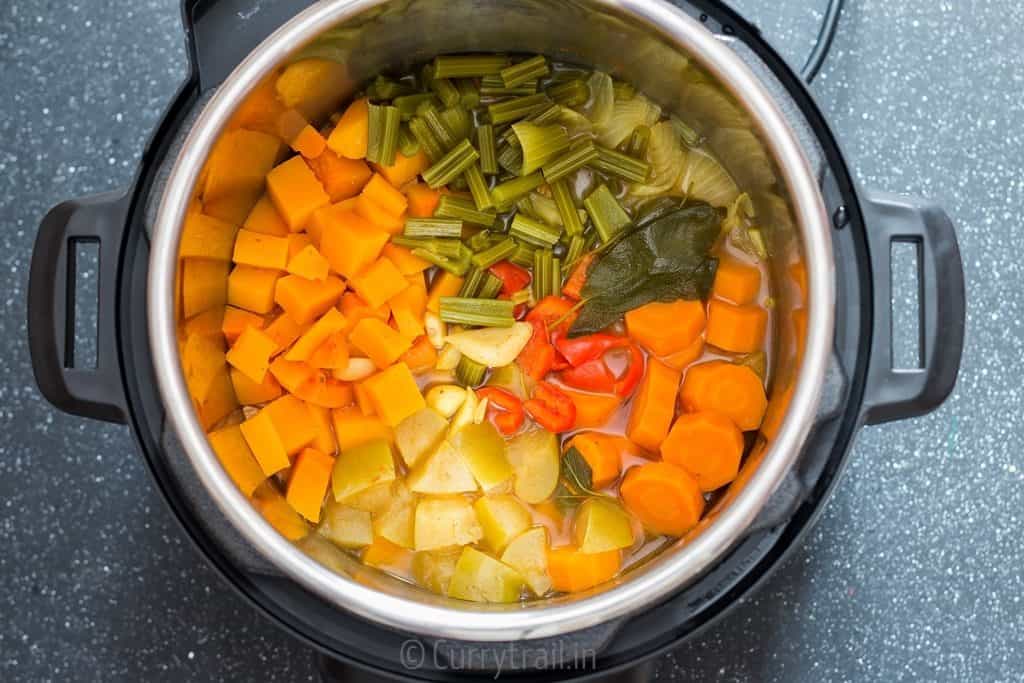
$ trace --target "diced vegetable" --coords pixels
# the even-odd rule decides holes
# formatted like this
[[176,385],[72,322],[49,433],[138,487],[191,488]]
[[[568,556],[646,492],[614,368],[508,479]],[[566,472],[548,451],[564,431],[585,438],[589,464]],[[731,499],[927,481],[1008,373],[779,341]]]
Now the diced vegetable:
[[298,455],[290,473],[286,495],[287,502],[306,519],[314,523],[319,522],[323,503],[330,479],[335,458],[311,448],[306,448]]
[[448,423],[445,417],[431,408],[427,407],[411,415],[400,422],[395,428],[395,443],[407,467],[413,467],[426,454],[434,451],[446,434],[448,427]]
[[345,112],[328,138],[327,143],[328,147],[342,157],[349,159],[364,159],[367,153],[369,138],[369,103],[367,99],[361,99],[352,103]]
[[325,507],[323,517],[318,530],[320,534],[338,546],[345,548],[360,548],[370,545],[373,541],[373,531],[372,520],[370,512],[345,505],[329,499]]
[[633,513],[650,533],[677,536],[683,535],[697,524],[704,509],[704,499],[699,486],[694,478],[678,466],[663,462],[651,462],[628,470],[620,488],[620,494],[626,507]]
[[241,432],[265,475],[270,476],[290,466],[288,455],[280,438],[266,410],[262,410],[240,425]]
[[250,496],[257,487],[265,480],[267,476],[251,450],[239,426],[233,425],[210,433],[208,437],[211,446],[225,470],[245,497]]
[[501,562],[516,570],[523,578],[535,596],[545,596],[551,588],[552,584],[547,568],[548,536],[547,530],[543,527],[534,527],[525,531],[508,544],[501,556]]
[[537,504],[549,498],[557,488],[560,471],[560,456],[557,436],[543,429],[535,429],[520,434],[510,440],[507,445],[507,456],[515,475],[514,484],[514,493],[526,503]]
[[737,353],[751,353],[762,349],[767,331],[768,313],[763,307],[752,305],[737,306],[724,301],[714,300],[709,303],[706,342],[726,351]]
[[619,441],[619,437],[593,432],[583,432],[575,436],[570,443],[570,447],[576,448],[585,460],[591,471],[592,486],[596,489],[606,488],[617,481],[621,472],[623,451],[627,451]]
[[451,444],[469,467],[483,491],[489,491],[507,482],[514,474],[507,455],[506,443],[494,426],[487,422],[477,424],[467,424],[451,437]]
[[532,520],[529,510],[513,495],[501,494],[499,495],[487,495],[477,499],[473,506],[482,529],[484,542],[494,553],[500,553],[508,545],[510,541],[528,528]]
[[389,367],[399,359],[411,346],[411,341],[396,330],[377,318],[362,318],[349,333],[349,340],[352,345],[371,359],[379,368],[384,369]]
[[680,405],[686,412],[713,411],[725,414],[743,431],[757,430],[763,420],[767,405],[763,382],[750,367],[719,361],[712,361],[693,366],[689,369],[679,393]]
[[410,549],[414,548],[415,497],[401,480],[396,480],[392,486],[391,495],[386,506],[376,517],[373,524],[374,532],[378,538],[382,538],[402,548]]
[[463,546],[475,543],[481,539],[483,533],[471,502],[463,497],[423,497],[416,506],[414,528],[414,546],[416,551],[425,551],[456,546]]
[[669,431],[674,413],[674,405],[680,382],[680,372],[652,358],[648,364],[639,392],[634,400],[626,433],[633,442],[650,452],[656,452]]
[[383,440],[374,440],[362,445],[346,449],[344,445],[335,462],[332,477],[332,489],[335,500],[344,503],[349,498],[378,484],[393,481],[396,475],[392,450],[390,444]]
[[731,482],[737,476],[745,444],[743,435],[729,417],[716,412],[704,411],[681,415],[676,421],[666,439],[662,442],[660,450],[664,461],[680,466],[694,476],[703,492],[713,491]]
[[374,407],[376,414],[382,417],[386,423],[394,427],[410,416],[423,409],[426,405],[422,395],[409,368],[403,363],[398,363],[364,381],[363,385]]
[[579,592],[606,582],[615,577],[621,566],[621,551],[617,550],[591,554],[583,553],[571,546],[551,549],[547,555],[548,571],[554,590],[565,592]]
[[633,222],[606,185],[601,184],[583,202],[586,209],[602,242],[606,243],[629,226]]
[[417,466],[413,468],[407,477],[408,485],[413,492],[428,494],[453,494],[471,492],[478,490],[478,486],[469,467],[448,441],[442,441],[433,453],[422,459]]
[[283,308],[294,321],[301,325],[307,324],[325,313],[336,304],[345,288],[345,283],[335,276],[328,276],[324,281],[313,281],[294,275],[288,275],[277,280],[274,292],[274,301]]
[[706,319],[704,305],[699,301],[689,301],[680,299],[673,302],[653,302],[626,312],[625,320],[629,336],[657,356],[667,356],[677,352],[692,344],[704,330]]
[[590,554],[601,553],[630,547],[634,541],[631,522],[625,511],[609,497],[591,497],[582,503],[577,511],[573,527],[574,541],[581,553]]
[[747,265],[732,259],[724,259],[719,262],[716,272],[713,290],[715,296],[724,299],[728,300],[737,305],[744,305],[752,303],[760,292],[761,284],[761,273],[759,269],[753,266]]
[[511,567],[473,548],[467,547],[463,551],[457,563],[449,585],[448,596],[455,598],[478,602],[509,603],[519,601],[526,586],[525,579]]
[[451,579],[455,572],[456,565],[462,553],[462,548],[451,548],[431,551],[417,552],[413,558],[412,569],[414,578],[419,585],[435,593],[442,595],[447,595]]

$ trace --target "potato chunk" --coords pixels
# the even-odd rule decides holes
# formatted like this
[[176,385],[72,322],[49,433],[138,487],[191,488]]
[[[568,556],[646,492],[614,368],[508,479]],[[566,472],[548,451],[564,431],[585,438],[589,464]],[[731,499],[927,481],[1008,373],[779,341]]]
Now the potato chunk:
[[414,547],[416,551],[423,551],[471,544],[481,540],[483,533],[472,505],[468,499],[461,497],[429,497],[421,500],[415,509],[414,534]]
[[529,510],[515,496],[506,494],[480,497],[473,505],[482,528],[484,541],[494,552],[499,553],[505,548],[510,541],[530,526],[532,520]]
[[510,542],[501,556],[500,560],[520,573],[533,593],[541,598],[551,590],[552,582],[547,570],[547,555],[549,543],[547,529],[539,526],[528,529]]
[[448,593],[450,597],[477,602],[509,603],[519,601],[527,583],[517,571],[488,555],[471,547],[463,549],[450,583]]

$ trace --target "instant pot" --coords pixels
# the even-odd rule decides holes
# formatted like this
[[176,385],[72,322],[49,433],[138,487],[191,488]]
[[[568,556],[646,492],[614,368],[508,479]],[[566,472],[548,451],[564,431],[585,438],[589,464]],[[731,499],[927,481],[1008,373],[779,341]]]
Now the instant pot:
[[[650,658],[694,635],[757,587],[800,541],[825,504],[860,426],[918,416],[937,408],[954,387],[962,349],[965,311],[963,274],[953,225],[933,202],[862,190],[851,178],[838,144],[801,79],[744,19],[719,2],[640,0],[323,0],[319,3],[245,0],[185,0],[183,10],[191,70],[145,150],[134,185],[127,190],[65,202],[49,212],[40,226],[30,271],[28,331],[36,379],[47,400],[68,413],[130,425],[157,483],[186,532],[237,591],[283,628],[318,649],[323,674],[343,680],[455,680],[499,675],[533,681],[647,677]],[[182,219],[199,169],[233,111],[257,82],[299,49],[308,49],[327,34],[354,87],[383,68],[403,66],[439,53],[480,50],[536,52],[613,71],[673,109],[721,111],[721,106],[691,96],[675,101],[675,80],[692,60],[734,95],[742,122],[716,142],[727,166],[730,150],[745,149],[744,164],[731,169],[773,225],[773,281],[783,282],[786,265],[800,264],[801,287],[778,288],[770,416],[762,430],[764,447],[749,458],[740,477],[697,529],[664,554],[616,581],[588,592],[525,606],[474,605],[433,596],[354,562],[328,569],[275,534],[231,484],[205,441],[184,388],[175,336],[174,277]],[[914,244],[919,255],[921,367],[894,368],[891,257],[895,242]],[[76,367],[74,349],[75,253],[82,241],[99,245],[96,366]],[[750,145],[760,149],[763,165],[750,169]]]

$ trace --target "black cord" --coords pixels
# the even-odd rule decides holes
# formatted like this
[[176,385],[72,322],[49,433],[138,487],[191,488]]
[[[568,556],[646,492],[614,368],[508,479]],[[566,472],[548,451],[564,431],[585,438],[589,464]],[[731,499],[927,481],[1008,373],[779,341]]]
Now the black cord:
[[845,0],[829,0],[821,27],[815,45],[802,70],[802,77],[806,83],[810,84],[819,73],[829,52],[838,29],[839,20]]

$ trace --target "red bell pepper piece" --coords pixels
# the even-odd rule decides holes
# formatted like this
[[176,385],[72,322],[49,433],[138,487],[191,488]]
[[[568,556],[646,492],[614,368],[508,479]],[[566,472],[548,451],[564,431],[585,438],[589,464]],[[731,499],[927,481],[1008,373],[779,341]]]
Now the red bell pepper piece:
[[536,387],[534,397],[523,404],[526,411],[537,423],[549,431],[557,434],[572,429],[576,422],[576,407],[571,398],[555,386],[547,382],[539,382]]
[[636,344],[629,344],[629,359],[627,369],[618,377],[614,387],[614,393],[621,397],[626,397],[632,394],[643,375],[644,371],[644,355]]
[[489,268],[490,273],[499,278],[502,282],[501,294],[510,295],[520,291],[530,284],[531,280],[530,272],[508,261],[502,261],[495,264]]
[[479,399],[489,399],[487,416],[502,434],[509,435],[516,433],[522,425],[525,419],[525,415],[522,401],[512,393],[500,387],[484,387],[475,391]]
[[589,361],[598,359],[604,356],[610,349],[623,348],[630,345],[628,338],[604,333],[599,333],[575,338],[570,338],[563,336],[558,336],[554,342],[557,349],[573,366],[579,366]]
[[616,389],[617,379],[603,359],[594,359],[575,367],[571,367],[559,373],[558,377],[564,384],[577,389],[599,393],[611,393]]
[[552,369],[556,354],[554,346],[549,341],[546,323],[540,320],[529,321],[533,327],[533,335],[518,357],[517,360],[523,372],[536,381],[542,380]]
[[[573,310],[575,303],[561,297],[547,296],[537,303],[527,316],[526,321],[540,320],[544,322],[552,333],[560,331],[566,334],[577,316]],[[552,326],[555,322],[559,322],[556,328],[552,330]]]
[[581,257],[562,290],[563,295],[573,300],[578,301],[582,298],[582,290],[586,282],[589,269],[596,257],[596,253],[592,252]]

